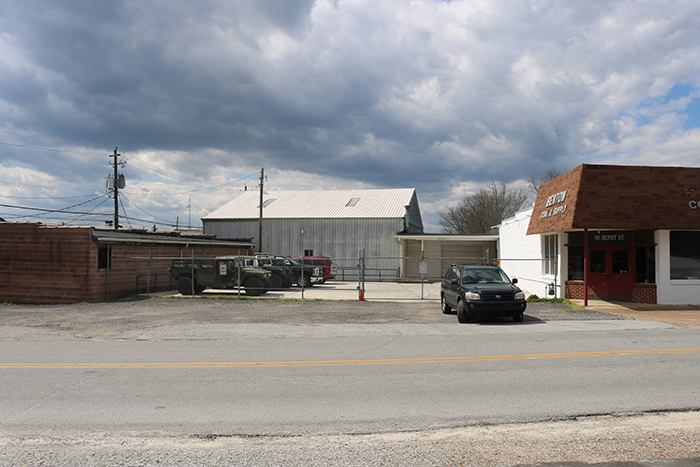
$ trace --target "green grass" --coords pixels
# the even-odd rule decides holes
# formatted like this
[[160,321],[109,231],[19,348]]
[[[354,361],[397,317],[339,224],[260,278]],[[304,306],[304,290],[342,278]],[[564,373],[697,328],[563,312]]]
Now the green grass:
[[555,298],[551,299],[541,298],[534,294],[533,294],[528,297],[526,301],[530,303],[545,302],[557,304],[562,304],[567,306],[573,310],[585,310],[586,308],[580,305],[573,303],[570,299],[562,298]]

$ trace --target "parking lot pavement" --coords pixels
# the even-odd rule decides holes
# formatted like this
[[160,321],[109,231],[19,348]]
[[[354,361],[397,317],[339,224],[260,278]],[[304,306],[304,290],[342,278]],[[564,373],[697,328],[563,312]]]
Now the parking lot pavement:
[[[407,283],[385,282],[366,282],[363,294],[366,301],[422,301],[427,300],[440,301],[440,283]],[[289,289],[278,291],[271,291],[264,295],[269,298],[338,300],[359,300],[360,294],[357,282],[329,281],[323,284],[317,284],[303,290],[303,298],[301,288],[295,286]],[[238,294],[237,290],[230,290],[226,291],[207,289],[201,295],[216,294]]]
[[[597,300],[590,300],[587,309],[637,319],[658,322],[684,328],[695,327],[700,327],[700,306],[694,305],[676,306],[643,304],[624,302],[608,302]],[[440,282],[409,282],[405,283],[389,282],[366,282],[363,293],[364,301],[431,302],[438,302],[440,298]],[[317,284],[303,290],[296,286],[286,290],[269,292],[264,296],[269,298],[327,300],[360,300],[360,294],[357,282],[329,281],[323,284]],[[223,291],[207,289],[202,295],[231,294],[238,294],[236,290]],[[575,304],[583,306],[583,300],[572,300]]]

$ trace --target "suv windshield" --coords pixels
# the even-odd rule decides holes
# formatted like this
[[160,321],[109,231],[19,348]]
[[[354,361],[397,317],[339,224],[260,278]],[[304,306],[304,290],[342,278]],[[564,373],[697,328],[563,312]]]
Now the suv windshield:
[[506,275],[501,270],[495,269],[464,269],[462,272],[462,284],[484,284],[488,283],[503,284],[508,284],[510,282]]
[[296,261],[290,258],[276,258],[272,260],[274,265],[281,266],[288,266],[290,265],[295,266],[300,265]]

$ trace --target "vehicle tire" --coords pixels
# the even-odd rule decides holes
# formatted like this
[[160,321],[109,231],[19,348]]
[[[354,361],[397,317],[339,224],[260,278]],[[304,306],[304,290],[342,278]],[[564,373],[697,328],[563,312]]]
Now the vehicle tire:
[[444,294],[442,295],[441,296],[441,304],[442,312],[445,314],[453,314],[453,311],[451,307],[447,304]]
[[461,323],[468,323],[470,320],[470,316],[467,310],[466,305],[464,300],[460,301],[457,307],[457,314],[458,322]]
[[523,312],[512,316],[514,322],[523,322],[524,320],[524,316]]
[[297,285],[301,287],[303,285],[304,288],[308,288],[312,285],[310,280],[308,276],[304,275],[301,275],[296,278],[296,281]]
[[283,289],[289,289],[292,285],[293,283],[291,279],[288,278],[283,281],[282,286]]
[[256,277],[249,277],[244,284],[244,286],[246,295],[254,296],[258,296],[262,294],[264,290],[264,284],[261,280]]
[[192,295],[193,291],[193,284],[191,278],[187,276],[184,276],[179,279],[177,283],[177,289],[180,294],[185,295]]
[[277,290],[281,289],[283,285],[283,282],[282,277],[276,274],[273,274],[270,279],[270,290]]

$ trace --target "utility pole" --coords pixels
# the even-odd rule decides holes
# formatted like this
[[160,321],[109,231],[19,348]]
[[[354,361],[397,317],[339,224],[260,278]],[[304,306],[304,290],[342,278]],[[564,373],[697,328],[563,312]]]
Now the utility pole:
[[122,169],[126,164],[125,162],[118,162],[118,157],[122,155],[117,153],[117,148],[115,148],[113,154],[109,155],[109,157],[114,157],[114,160],[112,164],[114,167],[114,172],[112,182],[112,186],[107,188],[112,188],[114,195],[114,228],[116,231],[119,227],[119,220],[118,209],[119,203],[118,192],[119,188],[125,188],[125,180],[123,174],[118,174],[118,169],[121,165]]
[[258,241],[258,253],[262,253],[262,233],[263,211],[263,194],[264,172],[264,168],[261,168],[260,177],[260,193],[259,218]]

